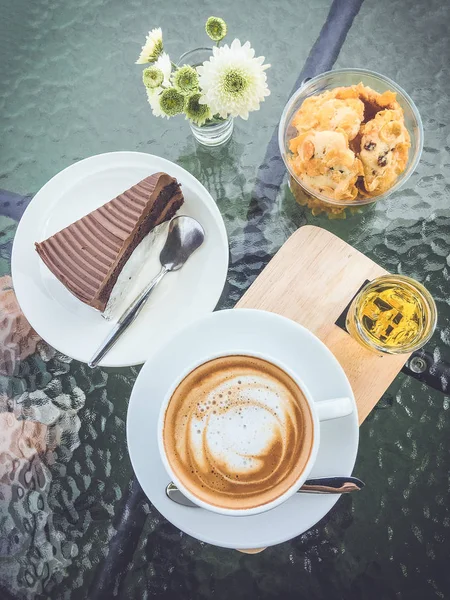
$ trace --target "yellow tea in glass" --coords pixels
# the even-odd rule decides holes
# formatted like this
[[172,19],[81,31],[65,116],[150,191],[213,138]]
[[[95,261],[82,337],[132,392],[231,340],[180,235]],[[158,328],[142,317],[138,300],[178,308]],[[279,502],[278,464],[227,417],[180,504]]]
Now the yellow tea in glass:
[[409,353],[422,347],[430,338],[434,331],[436,323],[436,308],[433,298],[423,285],[410,278],[398,275],[386,275],[378,278],[367,284],[358,294],[353,301],[347,315],[346,324],[348,332],[359,342],[371,351],[390,353]]

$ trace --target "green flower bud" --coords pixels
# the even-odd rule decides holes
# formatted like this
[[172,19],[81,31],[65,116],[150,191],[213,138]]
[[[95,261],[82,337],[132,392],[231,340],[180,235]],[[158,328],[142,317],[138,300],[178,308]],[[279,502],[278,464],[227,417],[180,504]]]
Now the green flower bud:
[[174,73],[172,77],[173,83],[175,87],[180,93],[185,94],[191,94],[198,90],[198,75],[196,69],[191,66],[187,65],[183,65]]
[[164,89],[159,98],[161,111],[167,116],[171,117],[183,112],[184,106],[184,96],[174,88]]
[[227,26],[225,22],[222,18],[210,16],[206,23],[205,28],[207,35],[214,41],[218,42],[222,40],[226,36],[227,32]]
[[200,104],[199,101],[201,97],[201,93],[197,92],[185,98],[184,110],[186,117],[195,123],[199,126],[203,125],[207,120],[211,118],[211,112],[209,107],[205,104]]
[[154,66],[147,68],[143,70],[142,79],[143,77],[143,82],[146,87],[150,89],[154,89],[158,87],[163,83],[164,79],[164,75],[161,69]]

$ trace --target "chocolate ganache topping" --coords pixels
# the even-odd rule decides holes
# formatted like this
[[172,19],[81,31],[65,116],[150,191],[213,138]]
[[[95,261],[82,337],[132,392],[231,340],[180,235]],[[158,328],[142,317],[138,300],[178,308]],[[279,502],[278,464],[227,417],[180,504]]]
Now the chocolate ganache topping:
[[46,265],[68,290],[83,302],[101,311],[105,309],[112,290],[123,267],[136,247],[154,227],[172,218],[185,200],[176,179],[165,173],[159,172],[144,179],[112,200],[78,220],[42,242],[34,244],[38,253]]

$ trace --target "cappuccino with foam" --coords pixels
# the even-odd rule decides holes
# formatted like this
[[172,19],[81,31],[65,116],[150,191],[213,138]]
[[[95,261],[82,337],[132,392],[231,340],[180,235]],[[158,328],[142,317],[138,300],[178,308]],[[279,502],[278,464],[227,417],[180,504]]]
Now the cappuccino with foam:
[[263,359],[250,356],[233,355],[213,359],[197,367],[184,378],[172,394],[164,415],[163,434],[164,451],[173,473],[191,494],[209,505],[234,510],[248,509],[264,505],[278,498],[290,489],[303,473],[312,451],[314,439],[314,423],[309,404],[298,384],[282,369]]

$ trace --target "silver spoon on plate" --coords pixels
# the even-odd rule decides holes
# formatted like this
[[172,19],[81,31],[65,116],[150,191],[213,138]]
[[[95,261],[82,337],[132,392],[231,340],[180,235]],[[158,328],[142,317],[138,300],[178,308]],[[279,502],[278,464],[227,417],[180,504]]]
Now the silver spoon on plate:
[[178,216],[171,220],[165,244],[160,254],[161,270],[138,296],[131,305],[122,315],[116,324],[97,350],[88,364],[92,368],[98,365],[124,332],[138,316],[152,292],[167,273],[181,269],[192,253],[202,245],[205,235],[202,226],[194,219],[188,216]]
[[[306,480],[302,487],[296,493],[342,494],[361,490],[365,485],[360,479],[353,477],[346,477],[337,476],[333,477],[326,477],[310,479]],[[166,494],[168,498],[177,503],[185,506],[199,508],[199,506],[186,497],[172,481],[166,488]]]

